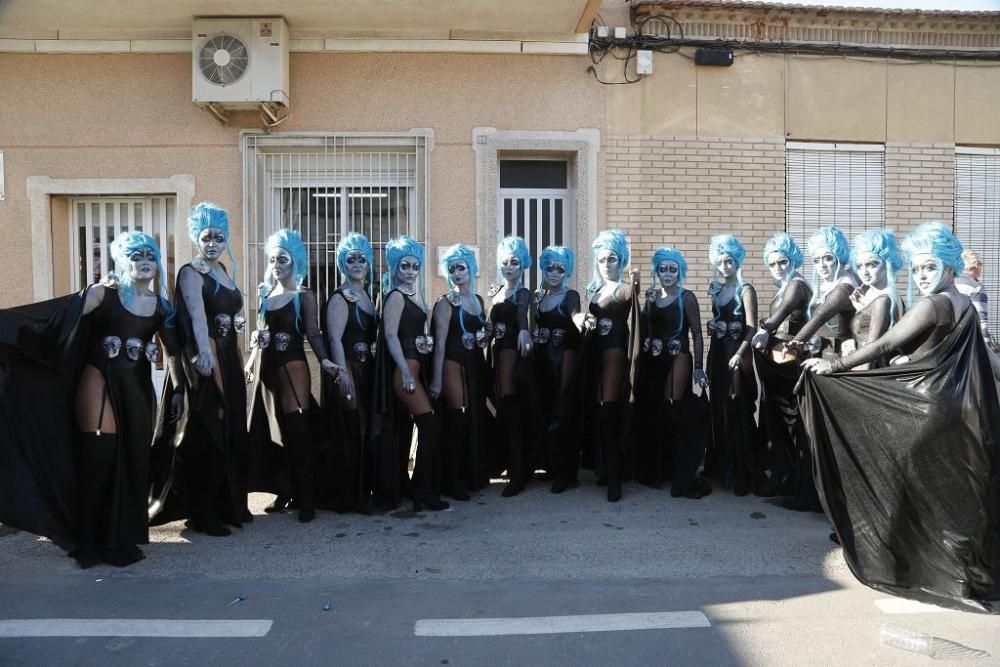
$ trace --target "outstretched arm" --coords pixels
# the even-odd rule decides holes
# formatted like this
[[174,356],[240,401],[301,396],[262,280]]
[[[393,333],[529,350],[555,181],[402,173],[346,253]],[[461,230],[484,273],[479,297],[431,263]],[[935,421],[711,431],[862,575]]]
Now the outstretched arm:
[[695,381],[702,385],[706,385],[707,381],[703,368],[703,360],[704,346],[700,314],[700,308],[693,292],[686,290],[682,293],[684,313],[689,325],[692,341],[694,377]]
[[325,340],[318,326],[318,308],[315,293],[311,290],[304,290],[299,293],[301,316],[306,336],[324,371],[334,376],[342,369],[330,360]]
[[844,371],[872,361],[897,349],[905,346],[936,325],[937,317],[932,299],[922,299],[915,304],[900,320],[897,324],[876,340],[848,355],[832,362],[817,358],[806,360],[802,366],[819,374]]

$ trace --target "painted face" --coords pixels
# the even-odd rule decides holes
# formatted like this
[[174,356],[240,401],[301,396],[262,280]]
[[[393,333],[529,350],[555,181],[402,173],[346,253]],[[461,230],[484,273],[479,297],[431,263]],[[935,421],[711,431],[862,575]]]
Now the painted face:
[[877,289],[883,289],[886,285],[887,272],[885,263],[883,259],[872,253],[863,253],[858,256],[858,262],[856,267],[858,276],[863,284],[871,286]]
[[608,249],[602,249],[598,254],[597,258],[598,264],[598,270],[602,278],[606,281],[617,281],[621,273],[620,258],[615,252]]
[[134,251],[129,255],[130,269],[130,276],[133,281],[140,280],[152,280],[156,275],[157,269],[156,260],[156,256],[152,249],[148,247],[143,247]]
[[728,255],[723,255],[716,261],[716,268],[719,274],[723,279],[728,280],[734,276],[738,269],[738,265],[732,257]]
[[277,248],[268,256],[268,269],[276,282],[281,282],[292,275],[292,259],[290,253],[286,250],[282,248]]
[[911,269],[914,281],[922,296],[926,296],[937,292],[945,284],[951,270],[950,267],[945,267],[939,258],[927,253],[922,253],[913,256],[911,263]]
[[821,280],[828,281],[833,280],[839,267],[839,261],[833,253],[827,250],[823,250],[813,255],[813,263],[817,274]]
[[417,257],[408,255],[401,258],[396,271],[397,284],[409,287],[414,286],[418,279],[420,271],[420,263]]
[[557,262],[552,262],[545,267],[543,272],[544,286],[549,289],[554,289],[560,287],[565,279],[566,269],[564,264]]
[[773,278],[777,281],[782,283],[786,282],[794,271],[793,265],[786,255],[778,252],[771,252],[767,258],[767,266]]
[[367,276],[369,268],[367,258],[363,252],[354,250],[347,253],[344,260],[346,271],[349,277],[354,280],[362,280]]
[[660,263],[657,267],[657,276],[662,287],[666,289],[676,286],[679,280],[679,264],[673,261],[667,260]]
[[465,261],[458,260],[450,263],[447,270],[451,281],[455,286],[460,287],[469,283],[470,279],[470,273],[468,265]]
[[214,260],[219,258],[226,248],[227,242],[226,237],[221,228],[214,227],[210,227],[201,231],[198,238],[198,245],[200,254],[207,260]]
[[507,254],[500,257],[500,268],[501,274],[505,280],[517,280],[521,275],[522,267],[520,259],[515,254]]

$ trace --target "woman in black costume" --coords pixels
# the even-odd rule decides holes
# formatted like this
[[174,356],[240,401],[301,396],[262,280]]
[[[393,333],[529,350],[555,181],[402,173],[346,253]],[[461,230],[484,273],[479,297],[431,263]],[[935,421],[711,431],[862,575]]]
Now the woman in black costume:
[[[809,319],[785,346],[784,350],[799,357],[810,356],[831,360],[839,358],[844,351],[843,346],[852,344],[851,323],[856,311],[851,297],[859,286],[859,281],[850,264],[850,249],[847,239],[837,227],[823,227],[812,235],[807,243],[807,250],[813,264],[813,296],[808,309]],[[813,467],[809,448],[800,448],[794,487],[791,495],[782,503],[785,508],[797,511],[821,511],[811,472]]]
[[557,494],[579,485],[577,478],[579,463],[579,445],[574,436],[572,408],[571,404],[582,337],[574,319],[580,311],[580,297],[578,292],[566,286],[574,270],[575,257],[571,248],[564,246],[547,246],[539,256],[540,279],[541,285],[534,300],[534,319],[536,327],[533,337],[535,343],[534,366],[542,419],[544,423],[548,463],[553,478],[551,492]]
[[770,313],[752,339],[756,367],[761,383],[760,426],[763,433],[757,453],[755,494],[763,496],[796,495],[796,489],[804,485],[808,490],[813,485],[808,441],[803,430],[797,397],[794,390],[801,373],[797,356],[785,349],[807,320],[808,307],[812,297],[812,288],[799,272],[803,262],[803,254],[794,239],[783,231],[771,237],[764,246],[764,259],[778,290],[770,303]]
[[376,310],[369,293],[373,279],[373,252],[369,240],[362,234],[350,233],[337,245],[336,256],[343,283],[329,297],[324,312],[325,336],[333,361],[344,370],[334,379],[324,374],[322,385],[322,402],[324,413],[332,422],[332,445],[326,471],[329,484],[320,489],[318,496],[322,507],[329,507],[339,512],[357,511],[366,512],[370,509],[374,481],[373,462],[366,446],[374,376],[374,346],[377,330]]
[[[439,450],[440,427],[424,382],[424,374],[429,370],[434,343],[433,336],[427,334],[427,312],[418,293],[418,284],[424,258],[424,249],[416,240],[404,235],[386,243],[386,264],[389,268],[390,288],[383,301],[382,314],[382,341],[379,347],[379,355],[384,349],[389,358],[384,361],[384,374],[376,380],[383,385],[375,391],[382,395],[378,409],[385,416],[392,408],[385,405],[393,396],[386,396],[388,388],[412,419],[418,430],[418,443],[410,491],[415,512],[425,507],[433,511],[446,510],[450,504],[440,499],[442,466]],[[408,447],[400,447],[397,471],[405,478]],[[398,434],[391,431],[397,425],[390,425],[388,441],[396,444],[405,441],[408,446],[409,439],[398,440]],[[384,485],[391,485],[393,480],[384,480]],[[393,500],[387,494],[386,502]],[[402,484],[397,477],[396,484]]]
[[660,247],[652,257],[652,272],[660,284],[647,290],[641,321],[642,335],[642,352],[638,363],[636,395],[640,432],[636,440],[636,480],[647,486],[660,489],[666,480],[673,479],[671,495],[675,497],[702,498],[711,491],[708,483],[697,475],[704,453],[704,448],[691,423],[692,403],[695,399],[692,389],[693,380],[703,387],[708,384],[702,363],[703,353],[700,312],[695,295],[682,287],[687,271],[687,264],[681,252],[671,247]]
[[[290,485],[259,483],[260,489],[292,497],[299,502],[298,518],[303,524],[315,518],[316,446],[311,428],[311,415],[316,406],[311,394],[311,379],[303,345],[307,338],[325,373],[336,376],[340,368],[328,358],[325,342],[319,330],[316,296],[302,284],[308,273],[308,255],[300,236],[294,230],[282,229],[270,236],[265,243],[268,270],[259,288],[258,330],[254,332],[251,343],[255,349],[247,369],[254,367],[252,376],[255,380],[250,431],[255,440],[252,446],[259,457],[257,471],[264,475],[273,474],[276,469],[288,468]],[[282,452],[275,453],[271,445],[281,445]]]
[[516,496],[524,490],[534,470],[534,439],[536,435],[530,427],[528,417],[531,413],[531,366],[528,360],[533,345],[530,330],[529,317],[532,295],[522,282],[524,271],[531,268],[532,258],[522,237],[505,237],[497,247],[497,267],[501,283],[489,292],[492,297],[489,316],[493,327],[492,363],[495,377],[495,394],[497,398],[497,416],[504,424],[507,446],[507,469],[509,481],[501,495],[505,497]]
[[597,460],[598,484],[607,483],[607,501],[616,502],[621,499],[623,478],[631,471],[631,452],[626,449],[630,403],[632,399],[631,370],[635,358],[634,321],[636,316],[635,293],[638,287],[638,271],[633,270],[626,274],[630,253],[628,239],[621,230],[612,229],[601,232],[593,242],[594,274],[587,291],[589,315],[585,320],[587,329],[581,366],[581,390],[587,393],[583,408],[590,411],[596,402],[597,430]]
[[757,445],[758,434],[754,416],[757,391],[750,345],[757,321],[757,298],[753,286],[743,281],[741,268],[746,252],[742,245],[733,235],[717,235],[710,240],[708,253],[716,278],[710,283],[709,291],[713,307],[713,318],[707,322],[707,330],[712,339],[708,357],[708,379],[711,390],[711,419],[714,445],[706,457],[705,474],[719,478],[724,486],[733,488],[735,495],[742,496],[751,491],[755,472],[754,449]]
[[[851,294],[851,301],[856,311],[850,325],[852,340],[845,341],[842,350],[845,355],[881,337],[900,317],[902,311],[895,285],[895,275],[904,266],[904,259],[898,247],[895,235],[891,230],[875,229],[865,231],[854,239],[851,257],[862,285]],[[862,366],[861,370],[884,367],[889,361],[883,357]]]
[[[246,426],[246,390],[238,336],[244,332],[246,320],[242,312],[243,296],[220,260],[224,252],[228,254],[229,225],[226,211],[210,203],[201,203],[193,208],[188,219],[189,234],[200,255],[180,268],[177,275],[177,324],[183,341],[186,376],[189,382],[187,419],[177,440],[176,460],[166,463],[173,468],[171,482],[160,485],[154,477],[150,513],[156,524],[190,516],[186,525],[193,530],[216,536],[230,535],[224,524],[238,526],[253,519],[247,507],[248,481],[248,460]],[[175,445],[157,441],[154,456],[169,461],[170,455],[162,456],[162,448]]]
[[[922,296],[884,335],[840,359],[811,358],[802,364],[808,370],[831,378],[806,377],[802,412],[817,454],[817,484],[851,570],[864,584],[907,597],[968,610],[1000,612],[1000,513],[996,472],[1000,446],[995,436],[1000,430],[1000,409],[987,351],[968,298],[956,290],[953,278],[962,272],[961,245],[943,224],[933,221],[919,226],[903,243],[915,284]],[[892,367],[849,373],[842,372],[900,352]]]
[[489,377],[483,350],[489,345],[489,333],[483,300],[476,292],[475,279],[478,269],[474,250],[460,243],[445,250],[440,264],[452,289],[439,299],[433,310],[434,335],[439,344],[435,347],[432,379],[427,390],[433,400],[443,395],[445,402],[445,435],[442,442],[443,476],[442,488],[452,499],[464,501],[470,499],[469,489],[477,490],[488,485],[485,444],[486,387]]

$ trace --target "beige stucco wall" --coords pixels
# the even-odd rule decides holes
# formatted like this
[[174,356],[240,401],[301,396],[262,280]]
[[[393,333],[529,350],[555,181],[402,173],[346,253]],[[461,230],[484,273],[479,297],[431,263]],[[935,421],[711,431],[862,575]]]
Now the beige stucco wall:
[[[228,128],[191,103],[190,57],[186,55],[38,55],[0,54],[0,90],[19,92],[0,96],[0,117],[16,121],[0,123],[0,149],[5,152],[7,196],[0,204],[0,225],[7,233],[7,261],[0,262],[0,282],[8,287],[0,297],[0,307],[31,301],[31,253],[30,210],[26,189],[27,177],[43,175],[55,178],[162,178],[177,174],[193,174],[196,185],[195,200],[209,199],[227,208],[234,222],[232,243],[238,260],[242,260],[242,179],[239,146],[240,129],[261,127],[255,114],[237,114]],[[291,54],[292,118],[280,127],[282,131],[385,131],[429,126],[435,133],[430,179],[430,247],[475,238],[475,156],[471,145],[473,127],[525,130],[572,130],[604,126],[603,90],[592,85],[579,59],[560,56],[510,56],[443,54]],[[53,216],[54,225],[68,218],[62,214]],[[54,246],[60,258],[65,250]]]

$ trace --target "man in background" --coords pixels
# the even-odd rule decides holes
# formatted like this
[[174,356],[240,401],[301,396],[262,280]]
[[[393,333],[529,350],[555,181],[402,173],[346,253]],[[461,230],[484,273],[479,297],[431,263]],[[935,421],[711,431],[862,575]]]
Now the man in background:
[[984,340],[992,350],[997,351],[997,346],[990,334],[988,326],[988,297],[982,285],[979,281],[982,269],[982,262],[978,254],[971,250],[965,250],[962,254],[962,258],[965,264],[965,268],[961,276],[955,277],[955,286],[963,294],[969,297],[979,317],[981,330]]

